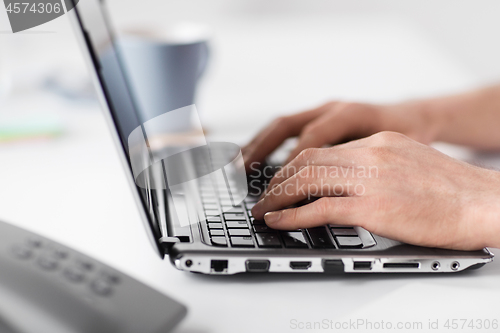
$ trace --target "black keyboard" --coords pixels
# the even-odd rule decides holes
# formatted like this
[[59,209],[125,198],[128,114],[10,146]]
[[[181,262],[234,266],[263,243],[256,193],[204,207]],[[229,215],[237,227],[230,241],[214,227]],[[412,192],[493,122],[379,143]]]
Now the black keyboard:
[[[353,227],[334,225],[288,231],[275,230],[267,226],[263,220],[255,220],[252,215],[251,210],[258,200],[257,196],[248,195],[241,203],[235,201],[227,189],[235,186],[231,179],[218,180],[214,177],[200,177],[198,182],[201,199],[203,206],[204,215],[201,219],[200,226],[204,242],[209,245],[220,247],[247,248],[287,248],[304,249],[308,248],[317,249],[344,249],[363,248],[363,242]],[[221,161],[226,154],[234,154],[235,152],[212,151],[209,163],[222,165]],[[195,164],[197,171],[202,175],[207,175],[207,161],[197,158]]]
[[334,225],[288,231],[278,231],[267,226],[263,220],[257,220],[252,217],[251,209],[259,198],[252,196],[247,196],[241,204],[235,204],[230,196],[225,193],[226,184],[212,184],[208,181],[200,182],[200,193],[206,219],[200,223],[206,243],[213,246],[243,248],[303,248],[326,249],[350,249],[363,247],[362,241],[353,227]]

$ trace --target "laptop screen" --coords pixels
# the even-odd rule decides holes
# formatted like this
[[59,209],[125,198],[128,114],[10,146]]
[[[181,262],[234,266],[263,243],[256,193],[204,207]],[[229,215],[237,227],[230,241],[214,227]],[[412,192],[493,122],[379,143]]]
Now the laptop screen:
[[[161,257],[165,254],[160,242],[190,241],[191,225],[200,221],[208,221],[208,215],[201,204],[200,185],[212,187],[218,184],[217,192],[220,200],[227,199],[229,204],[220,207],[222,213],[232,210],[234,206],[240,205],[248,193],[247,180],[241,151],[237,145],[227,142],[209,143],[206,138],[194,105],[187,105],[148,119],[137,105],[130,80],[120,54],[120,50],[110,28],[110,22],[106,15],[105,8],[100,0],[87,0],[79,2],[75,9],[77,29],[85,43],[85,48],[92,60],[95,73],[110,116],[122,150],[134,189],[134,196],[141,202],[141,214],[146,225],[148,234]],[[171,130],[170,125],[176,125],[180,114],[192,114],[191,126],[182,131]]]
[[[85,40],[86,48],[92,60],[94,69],[97,75],[104,97],[121,144],[121,148],[126,157],[127,165],[132,175],[132,168],[130,155],[129,140],[130,134],[135,130],[143,128],[144,122],[141,118],[136,106],[122,61],[120,57],[119,50],[116,46],[114,37],[109,19],[106,14],[105,8],[102,1],[94,0],[79,1],[75,8],[76,22]],[[154,203],[155,197],[151,186],[142,184],[142,186],[135,186],[148,221],[147,230],[153,234],[149,234],[158,250],[160,255],[164,256],[158,241],[161,235]]]

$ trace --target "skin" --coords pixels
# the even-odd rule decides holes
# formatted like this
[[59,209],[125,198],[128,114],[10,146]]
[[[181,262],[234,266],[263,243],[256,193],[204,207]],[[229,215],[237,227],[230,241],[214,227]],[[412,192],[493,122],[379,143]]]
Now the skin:
[[[242,151],[248,169],[253,163],[261,161],[289,137],[299,136],[298,144],[283,168],[272,180],[266,193],[252,211],[255,218],[262,219],[272,228],[290,230],[327,224],[358,225],[376,234],[411,244],[462,250],[480,249],[486,246],[500,247],[500,173],[477,167],[451,158],[426,145],[434,141],[444,141],[486,150],[500,149],[500,85],[454,96],[389,105],[332,102],[312,110],[278,119],[262,130]],[[298,208],[288,208],[292,205],[312,198],[317,199]],[[319,148],[328,144],[334,146],[327,148]],[[366,172],[369,168],[373,171],[370,176]]]

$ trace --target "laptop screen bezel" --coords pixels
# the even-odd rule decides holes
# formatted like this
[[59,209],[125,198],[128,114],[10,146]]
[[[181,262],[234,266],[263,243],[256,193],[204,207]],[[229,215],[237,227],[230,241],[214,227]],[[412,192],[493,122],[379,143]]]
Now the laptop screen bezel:
[[[121,136],[123,136],[118,127],[118,110],[115,110],[107,89],[105,80],[102,74],[102,63],[99,62],[99,56],[93,44],[94,36],[92,36],[91,30],[86,28],[84,24],[86,14],[81,10],[81,6],[89,6],[90,2],[94,1],[96,5],[93,15],[99,16],[103,19],[105,31],[102,31],[103,35],[109,36],[109,41],[113,51],[116,55],[118,63],[124,82],[126,88],[126,92],[132,104],[131,106],[136,113],[137,117],[140,118],[124,64],[117,47],[115,35],[110,26],[112,26],[104,5],[104,1],[94,0],[77,1],[72,0],[75,9],[68,12],[73,23],[80,45],[86,56],[87,62],[91,68],[92,76],[101,104],[103,110],[119,153],[122,164],[126,172],[131,189],[150,240],[155,250],[162,259],[165,254],[164,249],[160,242],[160,238],[162,237],[161,230],[158,224],[158,219],[149,212],[151,203],[146,200],[143,191],[149,191],[136,185],[133,175],[129,155],[128,148],[124,143],[128,139]],[[150,190],[150,194],[154,195],[154,191]],[[163,203],[167,209],[167,204]]]

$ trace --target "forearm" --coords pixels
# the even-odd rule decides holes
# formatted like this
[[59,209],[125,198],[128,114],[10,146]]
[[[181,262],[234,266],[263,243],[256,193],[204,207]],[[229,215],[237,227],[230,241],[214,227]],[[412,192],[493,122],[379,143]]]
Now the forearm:
[[463,145],[478,149],[491,150],[500,149],[500,85],[497,85],[458,95],[433,99],[422,102],[422,109],[428,119],[431,119],[433,132],[433,141],[440,141]]

